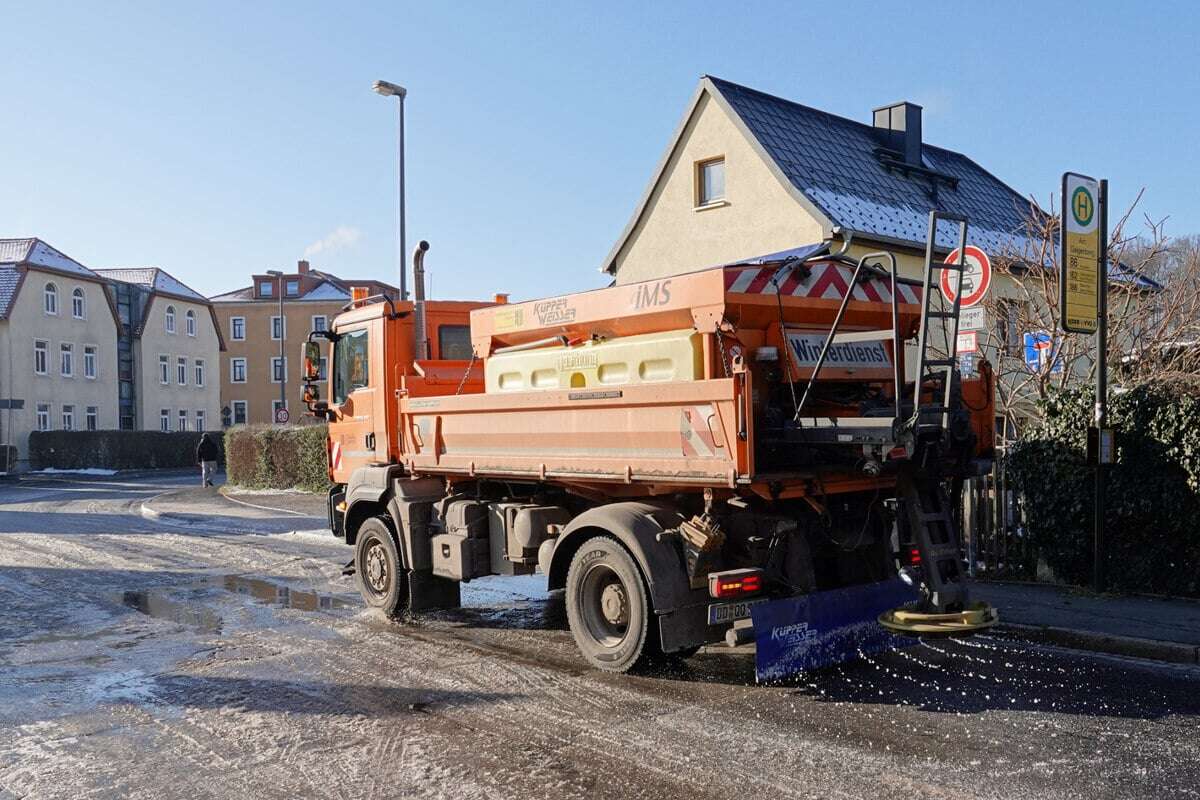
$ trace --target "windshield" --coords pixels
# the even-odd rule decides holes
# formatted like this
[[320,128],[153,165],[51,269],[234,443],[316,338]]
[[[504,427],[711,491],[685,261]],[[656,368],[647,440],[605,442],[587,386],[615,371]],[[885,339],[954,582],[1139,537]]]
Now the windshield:
[[342,334],[335,345],[334,356],[334,370],[333,403],[342,404],[350,393],[369,384],[368,342],[368,330],[362,329]]

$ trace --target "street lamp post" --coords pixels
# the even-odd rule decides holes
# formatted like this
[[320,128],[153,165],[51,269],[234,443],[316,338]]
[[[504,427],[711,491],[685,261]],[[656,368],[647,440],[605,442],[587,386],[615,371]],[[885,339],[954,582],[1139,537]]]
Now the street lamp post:
[[383,96],[395,96],[398,100],[398,236],[399,240],[398,255],[400,300],[406,300],[408,296],[405,259],[407,251],[406,244],[405,181],[405,143],[404,102],[407,90],[402,86],[377,79],[373,85],[373,90]]
[[268,270],[267,274],[276,277],[277,281],[279,324],[279,352],[280,386],[280,408],[286,408],[286,387],[287,371],[285,365],[285,338],[286,328],[283,305],[284,299],[284,273],[277,270]]

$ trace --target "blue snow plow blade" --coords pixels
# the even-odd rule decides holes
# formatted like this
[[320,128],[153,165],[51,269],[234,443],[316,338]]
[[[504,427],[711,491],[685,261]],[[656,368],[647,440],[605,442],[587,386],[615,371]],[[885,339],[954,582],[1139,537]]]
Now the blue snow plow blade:
[[877,618],[882,612],[916,601],[919,596],[915,588],[898,579],[833,590],[757,604],[751,610],[756,642],[756,676],[759,681],[777,680],[801,672],[840,663],[857,656],[914,645],[917,639],[891,634],[878,624]]

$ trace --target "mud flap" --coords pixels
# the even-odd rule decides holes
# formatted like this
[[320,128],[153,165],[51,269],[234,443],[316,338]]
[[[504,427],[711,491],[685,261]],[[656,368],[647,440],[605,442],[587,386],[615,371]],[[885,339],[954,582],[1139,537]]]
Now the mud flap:
[[917,589],[898,579],[821,592],[758,604],[751,609],[756,645],[756,676],[759,681],[777,680],[801,672],[844,662],[859,656],[914,645],[917,639],[888,633],[876,620],[881,613],[919,599]]

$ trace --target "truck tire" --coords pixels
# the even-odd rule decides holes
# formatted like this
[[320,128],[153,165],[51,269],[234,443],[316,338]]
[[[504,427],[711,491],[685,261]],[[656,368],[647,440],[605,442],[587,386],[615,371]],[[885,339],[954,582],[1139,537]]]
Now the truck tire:
[[408,575],[401,562],[390,522],[383,515],[366,519],[359,528],[355,545],[355,564],[357,581],[360,593],[367,606],[378,609],[389,617],[398,617],[406,610],[408,599]]
[[621,544],[608,536],[597,536],[585,541],[572,558],[566,581],[565,603],[570,629],[583,656],[593,667],[610,672],[622,672],[648,665],[657,651],[657,634],[652,629],[652,613],[644,580],[633,558]]

